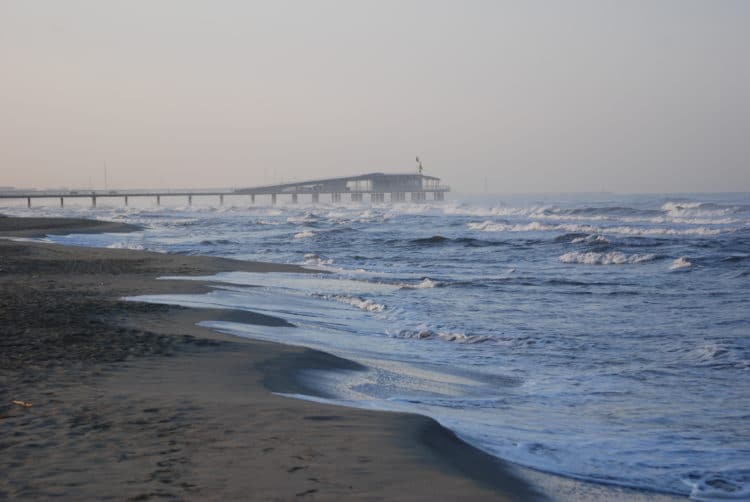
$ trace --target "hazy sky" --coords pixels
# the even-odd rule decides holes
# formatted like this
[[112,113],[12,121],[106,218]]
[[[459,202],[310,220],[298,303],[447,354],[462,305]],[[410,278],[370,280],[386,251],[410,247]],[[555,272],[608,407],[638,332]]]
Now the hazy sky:
[[243,186],[319,176],[412,171],[416,154],[422,157],[426,170],[461,191],[481,191],[486,177],[491,191],[750,191],[750,0],[436,1],[114,1],[0,0],[0,185],[103,187],[103,164],[108,164],[109,187]]

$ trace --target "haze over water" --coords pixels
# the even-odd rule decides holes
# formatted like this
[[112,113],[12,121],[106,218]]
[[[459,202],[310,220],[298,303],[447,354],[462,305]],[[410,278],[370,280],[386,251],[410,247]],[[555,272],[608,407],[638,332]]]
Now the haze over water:
[[366,364],[368,371],[305,375],[329,398],[348,405],[412,411],[433,416],[469,442],[497,456],[538,469],[584,479],[707,498],[747,498],[750,494],[750,317],[750,195],[602,195],[460,198],[443,204],[248,206],[247,198],[227,199],[227,207],[132,207],[3,209],[13,214],[87,216],[144,224],[147,229],[136,234],[51,237],[54,242],[196,254],[302,264],[333,272],[327,275],[221,274],[216,290],[207,295],[151,297],[149,301],[248,309],[288,318],[297,328],[272,328],[226,323],[213,326],[233,334],[319,348]]
[[421,155],[427,170],[463,192],[481,191],[486,177],[491,192],[609,191],[628,192],[703,192],[750,191],[750,65],[746,64],[750,45],[750,3],[743,0],[687,0],[451,1],[417,0],[224,1],[219,4],[198,1],[104,2],[97,0],[3,0],[0,11],[0,186],[94,188],[243,187],[288,180],[410,170],[415,155]]

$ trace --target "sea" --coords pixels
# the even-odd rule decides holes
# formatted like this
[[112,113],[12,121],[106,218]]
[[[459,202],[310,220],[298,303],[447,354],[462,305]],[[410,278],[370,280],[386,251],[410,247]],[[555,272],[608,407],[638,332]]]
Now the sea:
[[268,327],[207,320],[204,324],[233,335],[319,349],[363,364],[365,371],[307,371],[302,376],[319,391],[315,396],[291,396],[365,408],[414,412],[432,417],[477,448],[513,463],[580,480],[690,496],[698,500],[750,500],[750,194],[598,194],[454,195],[444,202],[385,204],[354,203],[322,204],[251,202],[248,197],[194,198],[194,205],[164,197],[160,208],[144,200],[123,208],[119,199],[100,199],[98,209],[68,203],[66,208],[7,206],[0,211],[16,215],[85,217],[141,224],[144,230],[129,234],[49,236],[47,241],[73,245],[123,248],[306,265],[317,273],[303,274],[229,272],[202,279],[215,283],[211,292],[200,295],[162,295],[136,298],[152,302],[248,310],[285,318],[296,327]]

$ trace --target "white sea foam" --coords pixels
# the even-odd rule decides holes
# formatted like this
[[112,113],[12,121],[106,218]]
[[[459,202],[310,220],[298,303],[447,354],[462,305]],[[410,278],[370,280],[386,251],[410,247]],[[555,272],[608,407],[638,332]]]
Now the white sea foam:
[[422,289],[438,287],[440,284],[440,282],[432,280],[428,278],[424,278],[421,282],[417,284],[413,284],[401,283],[399,286],[403,289]]
[[706,474],[697,479],[684,479],[683,482],[691,488],[689,499],[699,501],[707,501],[728,500],[745,501],[750,500],[750,481],[746,473],[738,472],[731,472],[727,473],[714,473]]
[[680,257],[675,259],[670,266],[670,270],[686,270],[692,268],[693,264],[684,257]]
[[681,229],[675,228],[647,228],[630,226],[600,227],[590,225],[574,224],[549,224],[535,221],[523,224],[512,224],[489,221],[478,223],[473,221],[467,224],[468,229],[486,232],[527,232],[552,231],[574,233],[594,233],[617,234],[636,236],[682,236],[686,235],[707,236],[717,235],[726,232],[736,231],[736,229],[718,229],[706,227],[688,228]]
[[318,221],[318,217],[313,213],[307,211],[304,215],[298,216],[293,216],[287,217],[286,222],[294,224],[305,224],[314,223]]
[[334,300],[342,303],[347,304],[365,311],[372,312],[381,312],[385,310],[386,306],[369,299],[358,297],[343,295],[314,295],[329,300]]
[[605,227],[600,230],[606,233],[612,233],[637,236],[686,236],[690,235],[697,236],[711,236],[718,235],[725,232],[733,232],[737,230],[733,228],[727,229],[720,229],[705,227],[700,227],[680,229],[672,228],[644,228],[636,227],[622,226],[620,227]]
[[304,255],[305,264],[309,266],[317,266],[330,265],[333,263],[333,259],[329,258],[325,258],[317,254],[309,253]]
[[[734,211],[733,208],[721,208],[711,207],[705,208],[699,203],[691,203],[687,206],[679,203],[666,203],[661,207],[665,214],[661,216],[653,216],[647,213],[639,214],[636,210],[633,214],[627,215],[627,208],[623,208],[624,214],[607,212],[608,208],[604,207],[600,208],[601,213],[597,213],[594,207],[586,214],[572,214],[560,208],[545,206],[521,207],[493,207],[489,208],[458,206],[443,207],[443,213],[447,215],[460,215],[489,218],[495,217],[506,218],[519,218],[552,222],[594,222],[633,223],[703,225],[715,225],[746,224],[747,221],[726,216]],[[506,228],[497,231],[514,231]],[[520,226],[516,231],[523,231]]]
[[443,210],[444,214],[453,215],[460,215],[480,217],[543,217],[548,208],[540,206],[528,207],[523,208],[515,207],[495,207],[489,208],[460,206],[444,207]]
[[717,343],[706,343],[694,349],[691,353],[691,357],[702,363],[707,363],[714,362],[716,359],[727,356],[729,352],[729,348],[725,345]]
[[733,206],[723,206],[694,202],[667,202],[660,207],[666,213],[668,217],[676,221],[705,221],[716,224],[739,221],[734,219],[725,217],[735,212],[737,208]]
[[569,252],[560,256],[558,260],[564,263],[602,265],[612,265],[637,264],[652,261],[657,257],[653,254],[633,254],[629,255],[619,252],[610,252],[606,253],[590,252],[583,253],[577,252]]
[[309,230],[305,230],[294,235],[294,239],[303,239],[312,237],[316,235],[315,232]]
[[570,242],[574,244],[580,243],[601,244],[606,244],[612,242],[605,237],[601,235],[592,234],[584,237],[575,238]]
[[670,211],[677,210],[698,208],[703,205],[703,203],[697,202],[665,202],[661,207],[661,209],[668,212]]
[[122,242],[116,242],[108,245],[105,247],[112,249],[121,249],[140,250],[144,250],[146,249],[142,244],[130,242],[120,241]]
[[417,329],[409,330],[402,330],[391,336],[398,338],[403,338],[425,340],[440,340],[449,342],[464,343],[468,344],[481,343],[491,341],[495,341],[494,337],[487,335],[468,335],[464,333],[444,332],[431,330],[425,327],[418,327]]
[[543,231],[548,231],[563,230],[569,232],[588,231],[594,231],[595,227],[577,225],[573,224],[567,225],[568,224],[553,225],[537,222],[532,222],[524,224],[511,224],[492,221],[488,220],[480,223],[468,223],[468,228],[472,230],[477,230],[487,232],[520,232]]

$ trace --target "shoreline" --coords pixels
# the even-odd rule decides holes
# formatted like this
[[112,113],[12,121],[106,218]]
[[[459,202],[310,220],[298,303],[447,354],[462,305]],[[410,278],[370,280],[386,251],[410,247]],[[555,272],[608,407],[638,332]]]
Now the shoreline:
[[[196,309],[120,301],[122,297],[143,294],[208,292],[211,286],[197,281],[155,280],[160,275],[210,275],[219,271],[304,272],[303,267],[237,261],[213,257],[169,255],[132,250],[90,248],[0,240],[0,286],[5,297],[11,294],[9,285],[44,280],[48,288],[86,297],[84,304],[59,299],[58,311],[77,306],[82,312],[66,319],[73,345],[92,331],[105,335],[89,344],[82,342],[89,360],[50,354],[30,363],[51,375],[31,377],[21,370],[7,377],[4,357],[2,385],[12,394],[27,385],[38,388],[30,409],[8,406],[5,394],[0,405],[0,424],[21,427],[22,437],[31,435],[35,450],[30,454],[22,441],[0,444],[10,461],[0,463],[0,471],[9,472],[9,481],[0,483],[0,496],[25,497],[53,495],[104,496],[117,485],[117,498],[161,497],[194,498],[248,498],[248,489],[254,498],[372,498],[413,500],[443,498],[518,500],[543,499],[542,493],[561,499],[682,499],[668,495],[583,482],[516,467],[471,446],[433,420],[419,415],[363,410],[277,396],[273,392],[310,393],[311,389],[295,376],[301,369],[350,367],[354,363],[323,352],[225,335],[195,325],[202,320],[227,320],[264,325],[279,325],[286,320],[250,312]],[[89,467],[78,474],[48,450],[65,446],[76,449],[70,435],[78,427],[89,427],[83,435],[97,440],[76,455]],[[47,229],[42,221],[35,222],[32,236],[78,232],[81,220],[41,219],[53,222]],[[108,232],[140,229],[126,224],[84,223],[83,230]],[[66,419],[70,430],[38,424],[37,410]],[[91,487],[91,470],[95,465],[111,483]],[[23,298],[49,295],[37,284]],[[34,479],[24,479],[19,468],[28,469],[32,458]],[[198,434],[200,445],[184,438],[183,430]],[[4,265],[10,255],[16,257],[20,271]],[[17,227],[24,218],[0,218]],[[0,224],[0,236],[18,235]],[[129,339],[123,348],[112,341],[120,337]],[[81,410],[93,410],[87,418],[77,418]],[[130,451],[132,436],[141,438]],[[256,450],[249,445],[268,445]],[[198,412],[200,420],[187,415]],[[220,438],[215,431],[224,428]]]
[[[236,261],[212,257],[169,255],[131,250],[76,247],[0,239],[0,307],[4,324],[0,368],[0,424],[9,432],[0,443],[0,499],[51,497],[138,499],[162,498],[295,499],[302,497],[319,498],[428,500],[442,497],[496,500],[527,500],[538,498],[531,488],[504,468],[502,462],[465,444],[452,433],[427,417],[334,407],[275,395],[266,385],[282,389],[298,385],[295,375],[310,363],[330,364],[334,356],[313,350],[231,337],[195,325],[200,320],[231,320],[271,325],[286,321],[248,312],[169,307],[119,300],[127,295],[168,293],[201,293],[211,288],[197,281],[155,280],[160,275],[206,275],[229,270],[302,272],[302,267]],[[56,221],[51,232],[36,223],[34,234],[78,233],[77,222]],[[16,230],[2,230],[0,237],[18,236]],[[33,404],[28,408],[10,403],[13,399]]]

